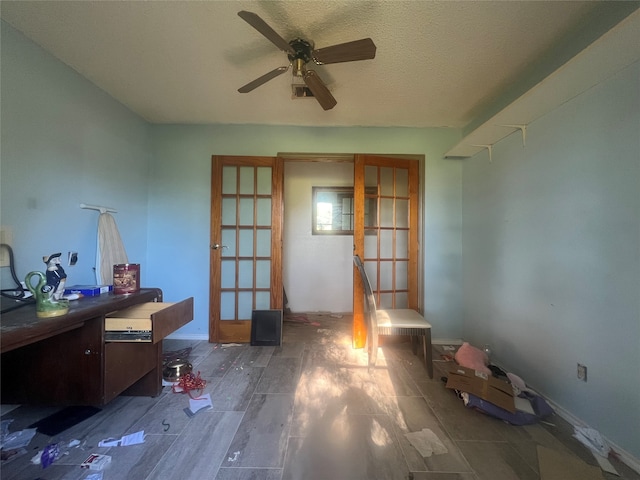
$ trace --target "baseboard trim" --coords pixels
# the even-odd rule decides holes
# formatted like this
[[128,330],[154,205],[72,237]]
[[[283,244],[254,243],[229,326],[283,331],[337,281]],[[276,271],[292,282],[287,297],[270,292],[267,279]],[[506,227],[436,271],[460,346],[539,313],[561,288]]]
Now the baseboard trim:
[[[636,472],[640,474],[640,460],[636,458],[630,453],[601,434],[602,437],[609,446],[613,452],[615,452],[621,461]],[[552,407],[558,415],[572,425],[587,428],[592,428],[585,422],[561,406],[544,396],[543,397]]]
[[463,341],[462,339],[452,339],[442,338],[438,338],[436,339],[432,339],[432,344],[435,345],[462,345]]
[[208,341],[209,338],[207,334],[171,334],[164,338],[171,340],[183,340],[204,341]]

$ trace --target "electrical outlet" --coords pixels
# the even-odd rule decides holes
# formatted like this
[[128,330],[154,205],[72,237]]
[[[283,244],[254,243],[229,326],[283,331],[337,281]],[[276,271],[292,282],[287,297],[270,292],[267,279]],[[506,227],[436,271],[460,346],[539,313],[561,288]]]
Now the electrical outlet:
[[68,264],[69,266],[73,266],[76,265],[78,259],[78,255],[77,252],[68,252]]
[[[0,243],[12,246],[13,240],[11,227],[1,226],[0,229]],[[10,258],[9,249],[2,247],[0,250],[0,267],[5,267],[10,266]]]
[[579,363],[577,365],[577,378],[582,381],[587,382],[587,366]]

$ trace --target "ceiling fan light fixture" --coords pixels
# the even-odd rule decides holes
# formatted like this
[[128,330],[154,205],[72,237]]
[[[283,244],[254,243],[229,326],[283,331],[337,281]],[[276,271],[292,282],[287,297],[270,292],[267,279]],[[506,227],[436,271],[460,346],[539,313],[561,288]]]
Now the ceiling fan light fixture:
[[306,62],[301,58],[295,58],[293,62],[293,75],[296,77],[303,77],[304,75],[304,67]]

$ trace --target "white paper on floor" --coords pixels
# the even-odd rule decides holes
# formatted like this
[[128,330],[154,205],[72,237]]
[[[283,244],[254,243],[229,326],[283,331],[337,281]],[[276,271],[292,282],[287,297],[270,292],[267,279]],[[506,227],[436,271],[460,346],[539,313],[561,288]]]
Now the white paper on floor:
[[194,414],[203,409],[207,409],[212,408],[212,403],[211,398],[209,393],[194,399],[192,398],[189,399],[190,410]]
[[601,436],[599,432],[594,429],[587,427],[574,426],[574,434],[573,436],[587,447],[597,452],[601,455],[606,457],[608,454],[610,449],[609,447]]
[[619,474],[607,458],[610,450],[610,447],[597,430],[587,427],[574,426],[574,437],[584,445],[589,448],[602,470],[615,475],[619,476]]
[[9,433],[4,437],[0,443],[0,447],[6,451],[20,448],[25,447],[30,444],[31,439],[35,436],[37,429],[33,428],[31,429],[26,429],[19,431]]
[[594,457],[603,471],[613,474],[617,476],[621,476],[620,475],[615,468],[607,458],[600,455],[596,452],[592,451]]
[[127,446],[139,444],[144,442],[144,430],[131,434],[125,435],[119,439],[110,438],[99,441],[98,447],[106,447]]
[[433,431],[427,428],[423,428],[422,431],[406,433],[404,435],[409,441],[419,452],[424,457],[429,457],[432,455],[436,455],[448,453],[446,446],[444,445]]

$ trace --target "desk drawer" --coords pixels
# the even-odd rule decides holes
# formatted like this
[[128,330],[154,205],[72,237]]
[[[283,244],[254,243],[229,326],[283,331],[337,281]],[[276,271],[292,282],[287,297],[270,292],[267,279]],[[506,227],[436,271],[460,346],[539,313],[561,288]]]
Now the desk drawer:
[[105,341],[110,342],[140,342],[157,343],[167,336],[193,319],[193,296],[180,302],[174,303],[152,302],[142,304],[108,314],[105,318]]

